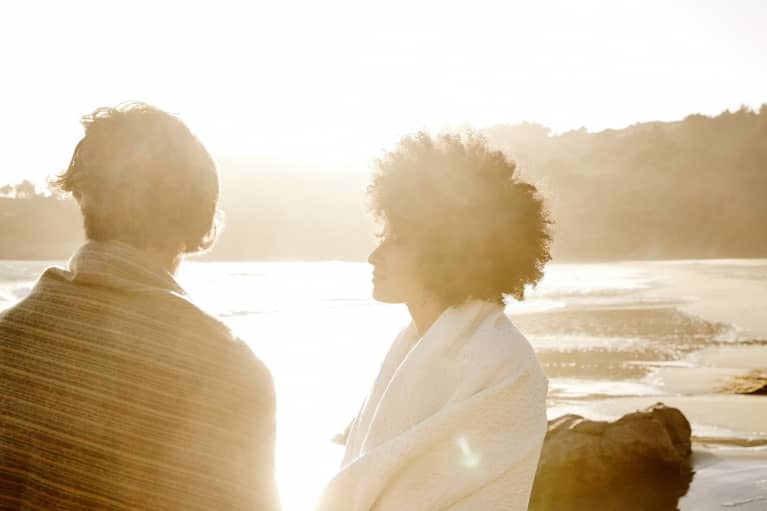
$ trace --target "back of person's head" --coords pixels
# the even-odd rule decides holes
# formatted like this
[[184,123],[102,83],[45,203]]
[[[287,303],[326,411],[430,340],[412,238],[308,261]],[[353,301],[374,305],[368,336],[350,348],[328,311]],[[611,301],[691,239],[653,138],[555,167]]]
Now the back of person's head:
[[73,194],[82,209],[87,239],[98,241],[120,241],[142,249],[157,249],[189,253],[205,250],[213,244],[216,234],[216,215],[219,190],[218,175],[215,162],[202,144],[180,119],[157,108],[141,103],[127,103],[114,108],[100,108],[82,118],[85,135],[77,145],[68,168],[53,182],[59,189]]

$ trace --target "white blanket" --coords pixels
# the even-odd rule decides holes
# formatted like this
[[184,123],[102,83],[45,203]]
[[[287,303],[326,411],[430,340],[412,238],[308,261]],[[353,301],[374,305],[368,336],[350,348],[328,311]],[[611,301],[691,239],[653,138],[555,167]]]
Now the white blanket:
[[521,511],[526,509],[546,429],[546,396],[548,383],[528,342],[511,323],[501,305],[480,301],[475,301],[445,311],[420,340],[413,324],[402,332],[391,347],[369,396],[349,432],[343,468],[327,487],[320,500],[318,511]]

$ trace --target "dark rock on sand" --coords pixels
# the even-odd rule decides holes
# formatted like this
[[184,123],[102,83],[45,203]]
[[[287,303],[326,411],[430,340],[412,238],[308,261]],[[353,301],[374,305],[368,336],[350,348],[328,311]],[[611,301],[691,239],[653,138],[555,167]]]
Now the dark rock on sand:
[[615,421],[592,421],[577,415],[567,415],[549,422],[549,429],[545,440],[529,506],[530,511],[610,510],[633,511],[675,511],[679,500],[688,490],[693,474],[690,462],[691,448],[691,431],[689,422],[679,410],[659,403],[645,410],[629,414]]

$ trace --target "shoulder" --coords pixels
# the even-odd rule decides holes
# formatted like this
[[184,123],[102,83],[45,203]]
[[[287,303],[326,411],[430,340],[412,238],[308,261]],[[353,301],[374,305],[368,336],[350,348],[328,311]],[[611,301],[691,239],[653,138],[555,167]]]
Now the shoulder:
[[528,340],[517,328],[512,322],[501,307],[485,319],[466,343],[469,371],[480,371],[493,375],[499,379],[525,374],[539,380],[546,380],[542,369],[533,348]]
[[173,293],[169,295],[174,303],[173,308],[174,321],[184,329],[188,341],[194,341],[187,344],[186,349],[196,349],[210,357],[211,367],[234,393],[245,392],[251,394],[255,392],[265,399],[273,400],[274,384],[271,372],[266,365],[254,352],[248,343],[236,334],[220,320],[202,309],[186,296]]
[[216,344],[219,351],[220,361],[227,369],[234,383],[257,392],[265,398],[274,395],[274,381],[271,372],[266,365],[255,353],[247,342],[232,332],[230,328],[217,319],[200,310],[200,312],[208,328],[215,333]]
[[470,338],[469,346],[473,356],[480,356],[486,355],[493,358],[502,360],[510,358],[528,361],[535,359],[535,353],[527,338],[517,329],[503,309],[499,307],[481,323]]
[[242,339],[234,337],[232,341],[233,345],[232,354],[236,359],[233,363],[240,372],[239,376],[257,388],[267,394],[274,395],[274,380],[271,372],[264,362],[260,359]]
[[164,298],[173,302],[171,316],[163,319],[173,322],[181,336],[177,349],[183,353],[178,356],[194,358],[200,364],[195,364],[201,371],[199,382],[205,382],[200,391],[207,401],[215,402],[227,409],[231,421],[236,422],[243,420],[259,420],[273,415],[276,407],[275,389],[271,373],[263,361],[256,356],[250,345],[237,335],[224,323],[198,306],[185,295],[170,293]]
[[208,367],[211,381],[218,388],[214,392],[220,396],[223,402],[236,403],[235,407],[241,410],[259,411],[258,413],[273,413],[276,406],[275,386],[272,374],[266,365],[253,351],[245,341],[231,333],[228,328],[223,326],[218,328],[218,335],[209,353],[214,359]]

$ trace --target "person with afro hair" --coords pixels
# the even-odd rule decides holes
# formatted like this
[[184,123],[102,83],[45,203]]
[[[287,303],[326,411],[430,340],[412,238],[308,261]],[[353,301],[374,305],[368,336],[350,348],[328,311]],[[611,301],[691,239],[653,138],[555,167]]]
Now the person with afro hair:
[[523,300],[526,287],[533,286],[543,277],[544,266],[550,259],[551,221],[536,188],[519,177],[515,163],[499,151],[491,150],[480,136],[447,134],[435,137],[422,133],[403,138],[397,147],[377,161],[377,168],[369,189],[374,216],[381,226],[380,243],[368,259],[373,268],[373,296],[380,302],[406,304],[413,321],[393,342],[365,403],[348,430],[342,469],[324,491],[318,509],[339,511],[448,510],[526,510],[546,430],[546,398],[548,382],[529,343],[505,314],[505,297]]

